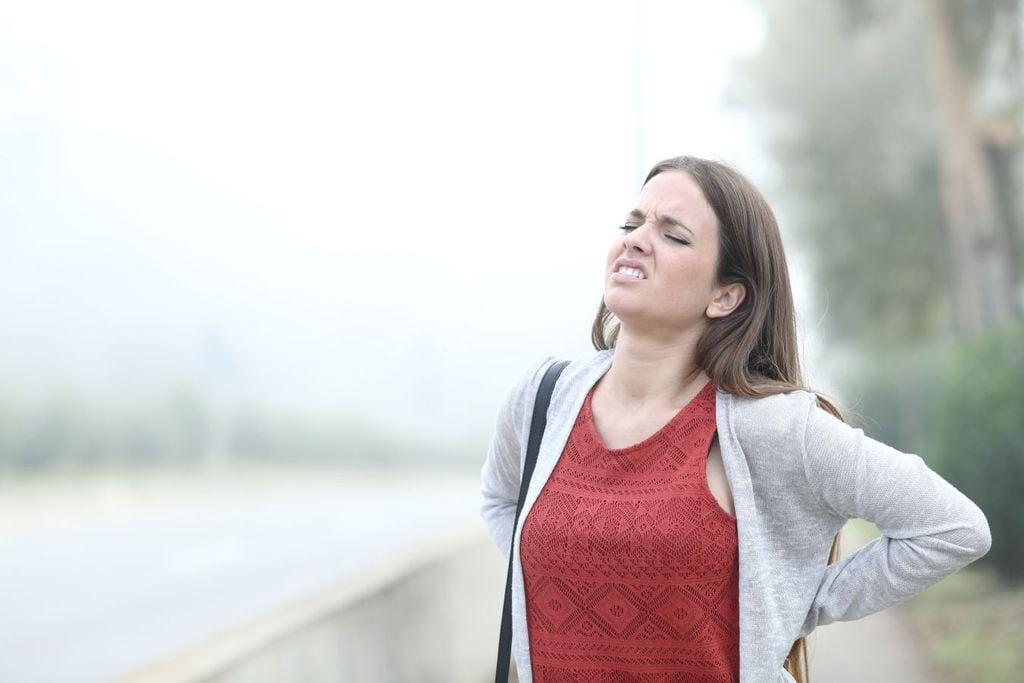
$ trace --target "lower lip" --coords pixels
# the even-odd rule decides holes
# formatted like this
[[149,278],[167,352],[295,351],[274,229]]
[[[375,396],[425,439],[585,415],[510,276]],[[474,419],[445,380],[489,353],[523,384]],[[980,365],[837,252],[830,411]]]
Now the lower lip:
[[638,282],[643,281],[647,278],[637,278],[631,275],[626,274],[617,272],[614,272],[611,276],[611,280],[619,282]]

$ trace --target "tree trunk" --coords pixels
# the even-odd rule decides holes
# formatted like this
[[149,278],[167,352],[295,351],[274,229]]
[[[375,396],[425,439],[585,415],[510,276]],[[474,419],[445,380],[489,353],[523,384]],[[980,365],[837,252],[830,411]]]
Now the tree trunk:
[[971,85],[960,60],[954,38],[950,0],[924,0],[929,22],[929,57],[938,107],[943,200],[949,234],[950,260],[953,278],[957,333],[963,337],[972,337],[992,326],[1017,314],[1005,228],[997,201],[993,178],[986,159],[980,132],[973,114]]

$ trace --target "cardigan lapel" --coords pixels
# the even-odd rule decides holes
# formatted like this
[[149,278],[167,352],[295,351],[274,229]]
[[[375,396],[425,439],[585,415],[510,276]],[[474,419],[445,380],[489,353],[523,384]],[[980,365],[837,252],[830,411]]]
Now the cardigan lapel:
[[719,389],[716,395],[716,418],[724,468],[735,506],[737,522],[739,573],[738,597],[739,607],[741,683],[750,683],[777,680],[780,672],[766,666],[758,654],[762,649],[758,642],[761,629],[770,627],[769,606],[766,601],[770,592],[766,588],[772,585],[769,577],[764,575],[766,563],[756,553],[763,545],[759,537],[762,533],[752,479],[747,461],[734,429],[734,396]]

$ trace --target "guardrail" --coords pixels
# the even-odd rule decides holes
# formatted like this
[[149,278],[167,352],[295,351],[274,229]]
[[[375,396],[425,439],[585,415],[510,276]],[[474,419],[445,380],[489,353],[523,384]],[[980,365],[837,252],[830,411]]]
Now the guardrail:
[[367,683],[480,683],[493,679],[502,598],[507,565],[479,520],[439,537],[434,537],[411,549],[307,598],[192,647],[120,679],[119,683],[312,683],[326,682]]

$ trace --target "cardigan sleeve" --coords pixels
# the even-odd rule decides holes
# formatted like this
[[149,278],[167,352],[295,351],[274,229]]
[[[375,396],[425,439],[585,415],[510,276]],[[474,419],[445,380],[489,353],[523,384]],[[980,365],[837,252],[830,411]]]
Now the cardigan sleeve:
[[480,514],[492,539],[507,559],[510,552],[519,493],[522,463],[525,458],[526,441],[537,390],[544,373],[549,365],[557,360],[554,356],[548,356],[534,364],[513,383],[499,404],[493,433],[485,461],[481,469],[481,483],[480,490],[482,498]]
[[827,566],[799,636],[806,636],[817,626],[858,619],[904,601],[984,555],[992,545],[988,521],[980,508],[960,491],[928,467],[920,456],[900,451],[865,435],[862,429],[852,427],[812,402],[806,422],[802,454],[806,479],[823,507],[841,521],[858,517],[875,523],[881,536],[831,565]]

